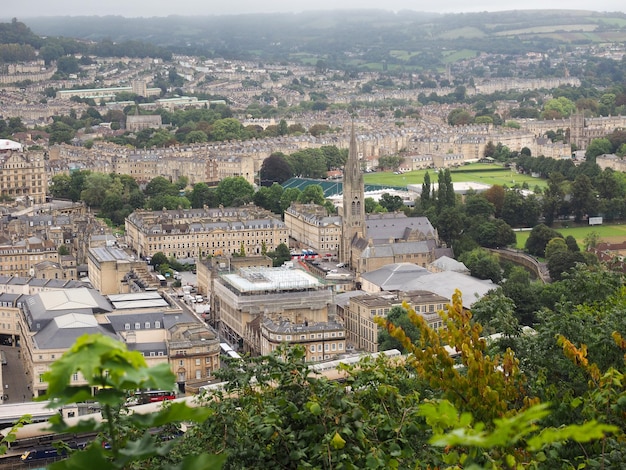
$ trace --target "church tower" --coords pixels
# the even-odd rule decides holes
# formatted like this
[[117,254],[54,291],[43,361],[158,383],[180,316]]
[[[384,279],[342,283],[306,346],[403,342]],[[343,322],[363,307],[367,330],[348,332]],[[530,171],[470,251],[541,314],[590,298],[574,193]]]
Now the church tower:
[[351,257],[351,244],[355,236],[366,237],[364,193],[364,182],[359,160],[354,125],[354,121],[352,125],[348,159],[345,165],[343,175],[343,203],[342,226],[342,234],[339,257],[340,261],[352,267],[353,263]]

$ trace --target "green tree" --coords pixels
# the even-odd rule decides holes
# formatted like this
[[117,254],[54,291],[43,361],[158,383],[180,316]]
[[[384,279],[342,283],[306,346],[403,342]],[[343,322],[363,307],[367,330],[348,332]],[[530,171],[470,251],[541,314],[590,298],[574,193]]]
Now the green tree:
[[482,325],[485,334],[494,334],[499,333],[503,335],[506,341],[500,347],[504,346],[504,351],[511,346],[510,339],[521,336],[522,330],[515,312],[516,308],[515,303],[500,290],[491,291],[472,306],[472,311],[473,315],[472,320]]
[[594,162],[597,156],[605,154],[609,154],[613,151],[611,143],[608,138],[597,138],[591,140],[586,150],[585,155],[587,161]]
[[545,248],[545,256],[548,261],[555,256],[561,256],[565,253],[569,251],[566,243],[564,239],[558,237],[550,240]]
[[219,119],[214,122],[212,126],[211,133],[212,140],[222,141],[231,140],[241,140],[244,132],[243,126],[237,119],[231,118],[226,118],[224,119]]
[[323,205],[325,200],[324,196],[324,192],[321,186],[316,184],[312,184],[305,187],[302,191],[298,197],[298,202],[305,204],[314,204]]
[[488,190],[483,193],[483,197],[484,197],[494,206],[495,214],[496,219],[501,217],[505,199],[505,192],[504,188],[500,185],[492,185]]
[[286,158],[282,153],[273,153],[263,161],[259,173],[259,177],[261,186],[270,186],[275,183],[281,184],[293,176],[292,170]]
[[[419,329],[409,320],[408,312],[403,306],[394,306],[385,317],[386,321],[393,324],[396,328],[400,326],[413,343],[419,339]],[[378,335],[378,349],[381,351],[396,349],[404,353],[408,352],[400,341],[392,336],[388,329],[380,329]]]
[[575,111],[576,107],[572,101],[565,97],[561,96],[561,97],[548,100],[544,105],[544,109],[543,114],[544,119],[550,119],[567,118]]
[[281,211],[283,212],[294,202],[298,201],[301,191],[297,188],[286,188],[283,192],[280,199],[280,203]]
[[484,196],[475,193],[473,194],[468,194],[465,199],[465,212],[468,217],[473,218],[478,218],[482,220],[487,220],[494,216],[495,212],[495,208],[493,204],[487,200]]
[[155,268],[163,264],[167,264],[168,262],[167,256],[162,252],[157,252],[152,256],[150,260],[150,264]]
[[275,251],[266,253],[273,261],[273,266],[276,267],[282,266],[285,262],[291,260],[291,254],[289,248],[286,244],[282,243],[277,246]]
[[581,221],[585,215],[595,215],[597,206],[597,195],[593,187],[591,179],[586,174],[581,174],[576,177],[571,187],[571,200],[570,205],[576,221]]
[[212,207],[216,207],[216,199],[215,190],[211,189],[206,183],[196,183],[193,187],[192,191],[187,196],[190,202],[192,207],[197,208],[201,208],[205,205]]
[[395,212],[399,211],[405,207],[403,201],[401,197],[396,195],[392,196],[391,194],[387,193],[383,193],[380,198],[379,203],[387,212]]
[[561,234],[543,224],[539,224],[533,228],[529,237],[526,242],[525,248],[530,254],[541,257],[545,257],[545,250],[548,243],[555,238],[563,238]]
[[[56,470],[80,468],[103,469],[124,469],[156,458],[163,459],[177,444],[177,438],[164,442],[159,434],[150,431],[165,426],[176,426],[183,421],[204,422],[209,416],[211,411],[200,408],[192,409],[184,403],[174,403],[148,415],[128,413],[125,405],[128,395],[136,390],[155,389],[174,389],[174,376],[167,362],[148,368],[142,354],[136,351],[128,351],[122,343],[103,335],[84,335],[59,359],[52,364],[49,371],[44,374],[44,380],[48,382],[46,398],[50,400],[50,407],[55,408],[92,399],[92,389],[99,388],[98,401],[102,408],[103,421],[90,420],[74,426],[68,425],[62,416],[58,415],[50,419],[53,432],[70,435],[75,433],[96,432],[99,436],[84,449],[73,453],[66,459],[52,464],[49,468]],[[183,464],[181,468],[194,469],[206,468],[210,465],[219,469],[224,459],[194,452]],[[78,372],[86,381],[86,385],[73,385],[72,376]]]
[[251,202],[254,194],[254,187],[243,177],[240,176],[236,177],[231,177],[223,179],[218,185],[216,191],[217,201],[225,207],[240,206]]
[[320,149],[311,149],[304,149],[293,153],[288,157],[288,161],[291,167],[294,176],[318,179],[327,177],[327,166],[323,154]]
[[483,249],[479,248],[471,251],[463,253],[459,258],[459,261],[463,262],[471,272],[471,275],[480,279],[491,279],[494,283],[498,283],[502,278],[502,270],[499,263],[497,255],[491,253]]
[[71,176],[64,174],[57,174],[52,177],[50,186],[49,190],[53,197],[57,198],[68,199],[71,197]]
[[453,109],[449,114],[447,118],[448,124],[452,126],[465,125],[472,123],[473,119],[472,115],[468,111],[461,108]]
[[201,130],[196,130],[188,133],[185,138],[185,142],[188,143],[199,143],[206,142],[208,139],[207,134]]
[[50,145],[54,144],[63,143],[70,144],[72,140],[75,136],[75,131],[72,127],[65,123],[60,121],[57,121],[47,128],[50,135],[49,140]]
[[84,188],[81,193],[81,198],[88,206],[95,207],[100,207],[105,199],[107,190],[108,190],[112,183],[111,178],[107,175],[100,173],[92,173],[87,176],[85,180]]
[[482,247],[495,248],[505,247],[514,244],[516,241],[516,237],[515,233],[509,225],[503,220],[498,219],[481,223],[476,230],[477,234],[477,238],[476,240]]
[[145,195],[149,197],[170,195],[168,196],[178,196],[179,191],[175,184],[171,183],[168,179],[162,176],[158,176],[149,181],[144,191]]
[[560,213],[565,201],[565,178],[560,172],[552,172],[549,177],[548,186],[544,191],[543,204],[543,212],[546,225],[551,226],[555,217]]
[[425,171],[422,187],[422,191],[420,195],[420,203],[422,211],[426,210],[430,207],[431,203],[431,183],[430,176],[428,171]]

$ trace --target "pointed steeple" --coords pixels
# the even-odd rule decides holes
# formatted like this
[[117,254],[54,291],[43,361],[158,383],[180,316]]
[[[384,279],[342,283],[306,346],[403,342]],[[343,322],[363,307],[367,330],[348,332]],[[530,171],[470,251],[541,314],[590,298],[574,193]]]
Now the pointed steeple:
[[340,260],[345,263],[352,264],[351,255],[351,245],[355,235],[365,237],[365,217],[364,186],[363,175],[361,171],[355,130],[354,121],[352,121],[351,133],[348,157],[344,168],[343,177],[343,206],[342,229],[342,237],[340,251]]

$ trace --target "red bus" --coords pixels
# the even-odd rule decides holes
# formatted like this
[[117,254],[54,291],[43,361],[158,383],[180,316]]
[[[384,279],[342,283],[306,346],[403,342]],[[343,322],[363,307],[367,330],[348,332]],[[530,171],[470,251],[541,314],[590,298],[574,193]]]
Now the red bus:
[[137,404],[143,404],[159,402],[167,400],[173,400],[177,398],[177,397],[174,391],[162,390],[147,390],[143,391],[139,391],[135,393],[135,397],[137,401]]

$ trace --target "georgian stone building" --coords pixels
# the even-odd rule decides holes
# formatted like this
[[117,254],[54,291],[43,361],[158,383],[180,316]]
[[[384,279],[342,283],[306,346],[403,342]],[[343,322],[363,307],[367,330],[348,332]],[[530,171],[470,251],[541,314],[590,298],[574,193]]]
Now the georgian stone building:
[[48,180],[44,160],[44,152],[25,152],[11,148],[7,150],[0,146],[0,195],[6,197],[16,200],[21,199],[24,204],[41,204],[45,202],[48,184]]
[[340,216],[334,215],[329,215],[325,207],[314,204],[303,204],[293,203],[290,207],[285,210],[284,217],[285,224],[289,231],[290,237],[301,245],[314,250],[321,254],[329,253],[335,256],[338,254],[342,236],[342,220]]
[[254,355],[267,354],[274,350],[282,343],[301,344],[307,349],[307,361],[318,361],[330,358],[345,351],[345,337],[343,326],[335,320],[333,292],[312,275],[300,269],[270,268],[243,268],[237,273],[223,273],[214,281],[212,297],[215,313],[219,319],[220,336],[241,349]]
[[347,340],[355,349],[370,352],[378,352],[378,336],[379,326],[373,321],[376,316],[385,318],[394,306],[401,306],[405,302],[427,321],[430,327],[437,329],[443,326],[442,320],[438,313],[449,300],[444,297],[431,292],[421,291],[412,291],[408,292],[388,292],[376,294],[368,294],[352,297],[343,312],[343,316],[346,328]]
[[242,245],[247,254],[260,254],[264,251],[274,251],[280,243],[288,244],[288,231],[286,225],[272,213],[252,205],[241,207],[231,208],[148,211],[139,210],[130,214],[125,223],[127,244],[141,257],[148,257],[162,251],[167,257],[184,258],[192,258],[240,253]]

